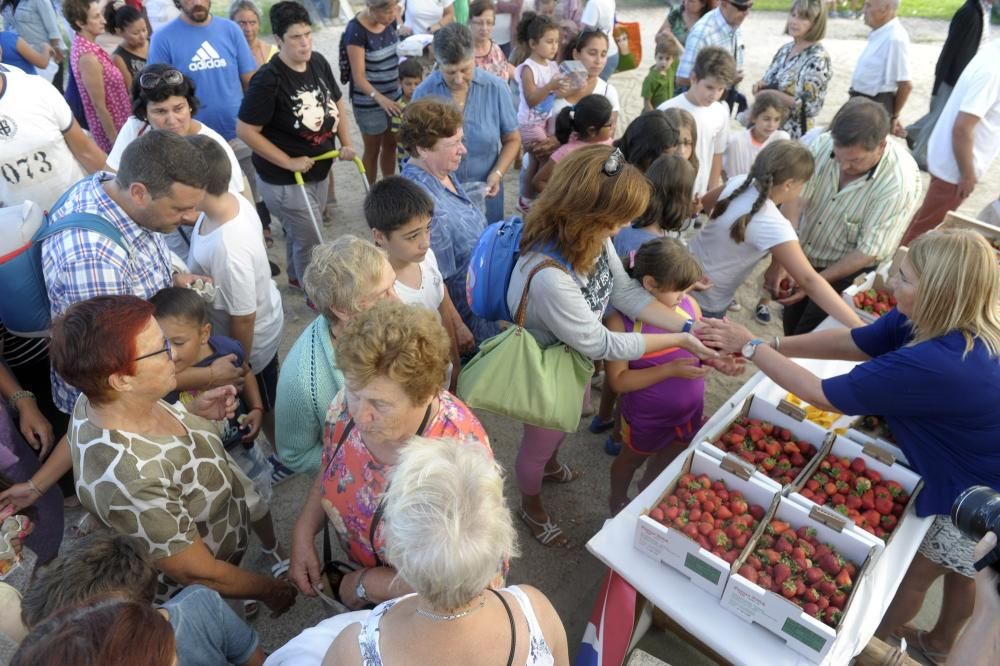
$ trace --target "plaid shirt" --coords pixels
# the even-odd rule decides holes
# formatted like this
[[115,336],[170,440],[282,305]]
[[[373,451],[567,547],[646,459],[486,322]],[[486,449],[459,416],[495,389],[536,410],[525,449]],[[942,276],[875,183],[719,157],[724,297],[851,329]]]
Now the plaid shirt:
[[[50,213],[54,222],[72,212],[95,213],[114,225],[121,233],[129,253],[114,241],[98,233],[81,229],[68,229],[44,241],[42,248],[43,270],[53,319],[63,313],[71,305],[100,295],[131,295],[147,299],[161,289],[172,284],[171,256],[162,234],[149,231],[135,223],[104,191],[102,184],[114,175],[100,172],[76,185],[62,207]],[[63,413],[70,414],[79,392],[69,385],[53,370],[51,374],[54,403]]]
[[685,42],[685,47],[677,68],[676,76],[689,79],[698,53],[705,47],[714,46],[722,48],[734,56],[738,70],[743,70],[744,54],[744,45],[741,27],[733,29],[726,21],[722,14],[721,9],[717,8],[707,13],[692,26]]

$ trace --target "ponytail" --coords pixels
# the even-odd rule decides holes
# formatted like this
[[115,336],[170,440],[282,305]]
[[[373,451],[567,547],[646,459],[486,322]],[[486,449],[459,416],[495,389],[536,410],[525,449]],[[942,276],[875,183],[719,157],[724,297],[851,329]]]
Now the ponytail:
[[567,143],[574,132],[580,137],[584,139],[597,134],[612,119],[613,109],[609,100],[602,95],[592,94],[584,97],[574,105],[562,109],[556,119],[555,130],[555,135],[562,145]]
[[811,153],[807,148],[795,141],[781,140],[772,143],[764,148],[757,156],[745,181],[728,196],[718,202],[712,212],[711,219],[715,219],[723,215],[732,201],[748,189],[751,184],[756,183],[759,193],[749,212],[736,219],[730,229],[730,238],[738,244],[745,240],[746,230],[752,219],[768,199],[775,184],[787,181],[805,182],[811,178],[814,168],[814,161]]
[[104,16],[106,23],[106,30],[111,34],[115,34],[138,20],[142,20],[143,18],[140,12],[132,6],[125,4],[119,0],[112,2],[108,2],[103,11]]
[[528,11],[523,13],[517,25],[516,32],[516,38],[518,45],[530,53],[531,47],[530,42],[541,40],[545,33],[551,30],[558,30],[559,26],[553,17],[548,15],[542,15],[531,11]]

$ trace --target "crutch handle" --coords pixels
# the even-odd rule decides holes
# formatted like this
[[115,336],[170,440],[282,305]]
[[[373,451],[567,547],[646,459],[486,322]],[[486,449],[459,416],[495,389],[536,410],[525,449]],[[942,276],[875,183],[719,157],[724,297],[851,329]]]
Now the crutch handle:
[[[340,154],[340,150],[333,150],[311,157],[314,161],[318,161],[330,159],[337,159]],[[360,157],[354,156],[353,161],[361,174],[365,176],[366,172],[363,162]],[[294,172],[294,177],[296,184],[301,185],[305,184],[301,171]]]

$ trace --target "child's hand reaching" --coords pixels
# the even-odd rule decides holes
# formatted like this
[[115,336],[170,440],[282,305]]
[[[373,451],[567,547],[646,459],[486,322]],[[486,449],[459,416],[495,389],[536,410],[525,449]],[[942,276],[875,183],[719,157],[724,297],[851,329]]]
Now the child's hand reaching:
[[705,291],[712,288],[714,284],[709,276],[705,275],[691,286],[691,290],[696,291]]
[[241,426],[240,430],[245,433],[241,439],[242,442],[247,443],[253,442],[259,433],[262,425],[263,411],[259,406],[251,409],[245,414],[241,420]]
[[723,356],[718,358],[703,360],[703,365],[710,367],[728,376],[738,376],[744,373],[746,362],[742,357],[732,356]]
[[565,97],[572,91],[569,78],[563,74],[558,74],[551,79],[549,83],[549,89],[553,92],[555,97],[560,99]]
[[687,358],[680,358],[668,363],[673,377],[688,379],[696,379],[704,377],[708,372],[708,368],[698,365],[697,359]]

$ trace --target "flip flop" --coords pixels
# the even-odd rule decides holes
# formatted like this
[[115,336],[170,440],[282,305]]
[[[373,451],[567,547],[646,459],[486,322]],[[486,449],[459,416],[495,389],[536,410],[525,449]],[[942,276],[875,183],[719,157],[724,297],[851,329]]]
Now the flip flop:
[[276,485],[288,478],[295,475],[296,472],[283,465],[276,455],[272,454],[266,459],[272,465],[272,484]]
[[911,634],[913,638],[912,642],[907,639],[908,648],[920,653],[927,661],[936,666],[943,666],[947,660],[948,653],[940,652],[931,650],[925,647],[924,638],[928,632],[924,630],[917,629],[907,626],[901,634],[901,638],[907,638],[907,634]]
[[519,515],[522,521],[528,526],[536,540],[543,545],[548,547],[573,548],[572,542],[564,536],[561,528],[553,523],[547,515],[545,523],[534,520],[521,506],[519,509]]
[[582,476],[582,472],[572,469],[564,463],[560,463],[559,468],[553,472],[548,472],[543,474],[543,481],[549,481],[560,484],[565,484],[573,481]]

